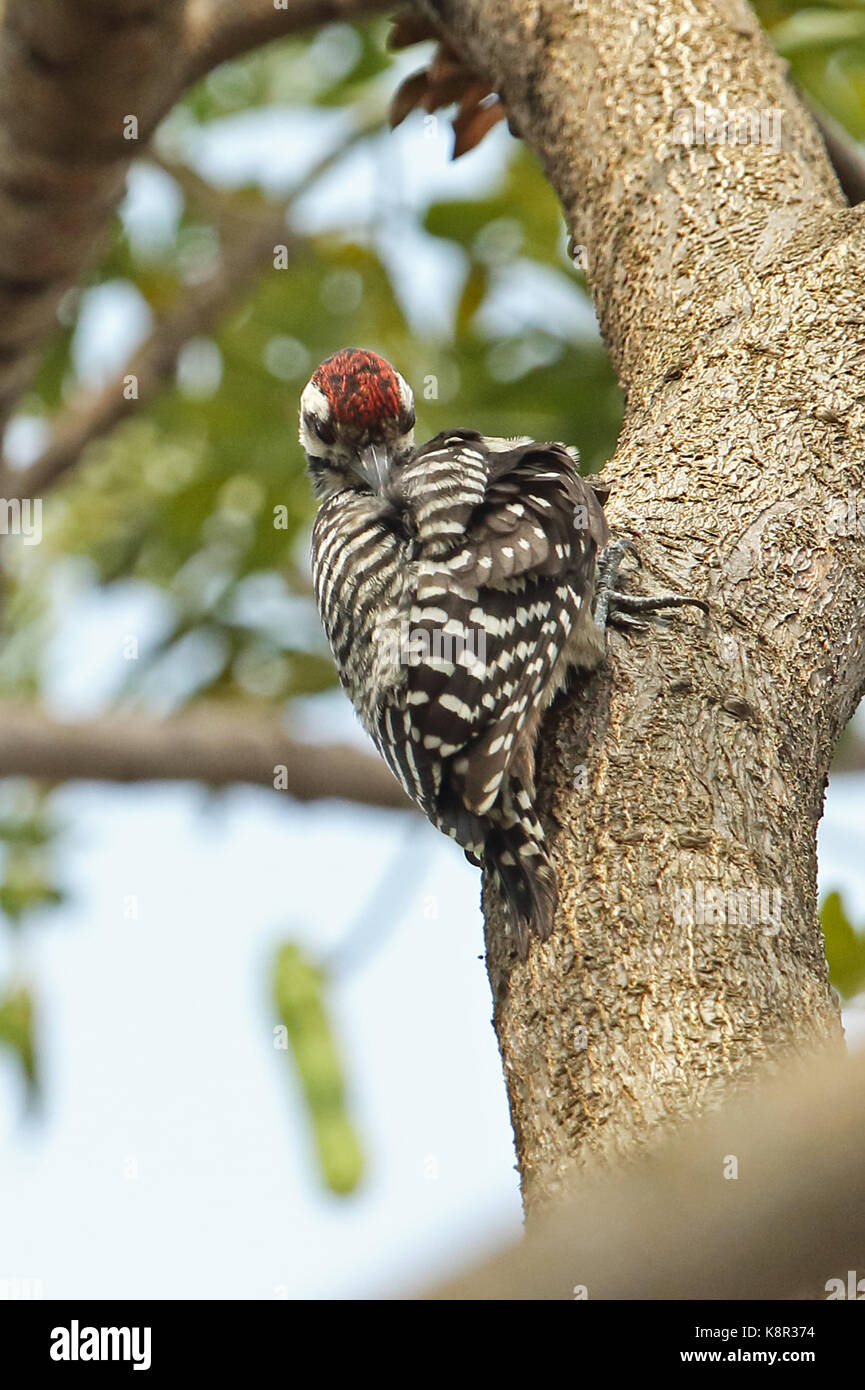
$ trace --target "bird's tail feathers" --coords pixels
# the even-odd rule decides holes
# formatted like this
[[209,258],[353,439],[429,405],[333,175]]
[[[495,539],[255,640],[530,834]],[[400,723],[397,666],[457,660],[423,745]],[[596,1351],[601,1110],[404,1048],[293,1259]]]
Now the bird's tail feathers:
[[527,958],[530,933],[534,932],[541,940],[546,940],[552,933],[558,897],[555,873],[542,838],[528,833],[521,821],[507,828],[498,826],[488,834],[484,858],[496,881],[519,956],[523,961]]

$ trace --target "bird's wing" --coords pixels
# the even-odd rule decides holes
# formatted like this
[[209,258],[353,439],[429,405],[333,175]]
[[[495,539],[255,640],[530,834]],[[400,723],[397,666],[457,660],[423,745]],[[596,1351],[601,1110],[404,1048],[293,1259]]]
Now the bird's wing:
[[[409,615],[409,647],[402,701],[407,716],[405,738],[452,761],[465,804],[481,815],[495,798],[518,750],[520,733],[543,698],[552,669],[593,593],[595,553],[606,542],[607,530],[599,501],[579,475],[574,458],[562,445],[499,441],[491,449],[480,437],[463,432],[441,436],[412,457],[401,480],[416,534],[417,581]],[[410,763],[413,750],[404,747],[399,757]]]

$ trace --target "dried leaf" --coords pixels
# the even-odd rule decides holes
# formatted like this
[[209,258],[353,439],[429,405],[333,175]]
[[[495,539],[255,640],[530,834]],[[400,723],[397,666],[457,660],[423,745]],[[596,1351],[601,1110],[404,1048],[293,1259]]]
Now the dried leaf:
[[436,83],[440,80],[449,78],[458,72],[464,75],[465,83],[477,79],[477,75],[452,48],[442,42],[437,48],[430,63],[429,69],[431,82]]
[[397,90],[392,100],[389,111],[389,121],[392,129],[400,125],[412,111],[420,105],[425,105],[428,89],[428,69],[421,69],[404,80]]
[[455,159],[475,148],[487,133],[506,116],[506,111],[500,100],[496,99],[485,105],[462,108],[453,122],[455,140],[452,158]]
[[430,71],[428,90],[424,107],[431,112],[463,100],[467,89],[476,82],[474,74],[461,67],[435,80]]
[[440,43],[430,67],[414,73],[400,85],[393,99],[390,110],[390,124],[394,129],[414,110],[420,107],[430,113],[459,102],[459,110],[453,122],[455,141],[452,158],[456,159],[476,146],[488,131],[507,116],[506,109],[486,81],[471,68],[445,43]]

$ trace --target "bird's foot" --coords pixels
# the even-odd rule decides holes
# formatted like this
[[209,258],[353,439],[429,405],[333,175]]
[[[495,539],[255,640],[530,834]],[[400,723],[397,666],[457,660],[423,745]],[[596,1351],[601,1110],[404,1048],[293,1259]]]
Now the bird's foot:
[[651,613],[673,608],[691,606],[700,608],[704,613],[708,612],[708,604],[702,599],[678,595],[643,596],[626,594],[616,589],[615,585],[623,559],[629,552],[640,563],[632,542],[624,536],[608,545],[599,558],[595,593],[594,622],[602,634],[609,623],[633,630],[647,631],[648,624],[631,615],[642,613]]

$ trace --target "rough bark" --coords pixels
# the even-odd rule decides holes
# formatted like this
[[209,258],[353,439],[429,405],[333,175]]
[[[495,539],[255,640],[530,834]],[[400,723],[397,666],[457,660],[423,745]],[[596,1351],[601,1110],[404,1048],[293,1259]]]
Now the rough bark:
[[[684,615],[637,636],[610,635],[607,668],[550,713],[542,733],[540,799],[561,876],[562,909],[554,937],[522,964],[508,954],[497,901],[486,892],[488,963],[525,1197],[531,1206],[557,1194],[570,1167],[630,1155],[784,1059],[841,1037],[816,914],[815,830],[834,744],[865,685],[865,562],[859,538],[832,533],[827,507],[854,488],[863,502],[865,318],[860,297],[865,256],[862,209],[846,209],[820,140],[751,12],[740,0],[607,0],[576,13],[571,0],[431,0],[423,6],[503,96],[515,125],[537,154],[560,198],[575,242],[585,246],[598,320],[628,398],[623,432],[607,473],[613,491],[607,514],[615,529],[635,537],[644,567],[631,588],[695,593],[711,602],[707,622]],[[688,146],[675,140],[676,121],[697,103],[781,112],[781,144]],[[698,920],[698,885],[781,895],[780,931],[752,905],[749,922]]]
[[161,720],[138,717],[111,717],[95,722],[60,722],[37,710],[6,704],[0,707],[0,777],[23,776],[50,781],[198,781],[214,787],[246,782],[282,792],[300,801],[335,798],[383,808],[406,809],[411,805],[393,775],[376,756],[348,746],[308,744],[294,740],[274,721],[228,711],[209,709]]

